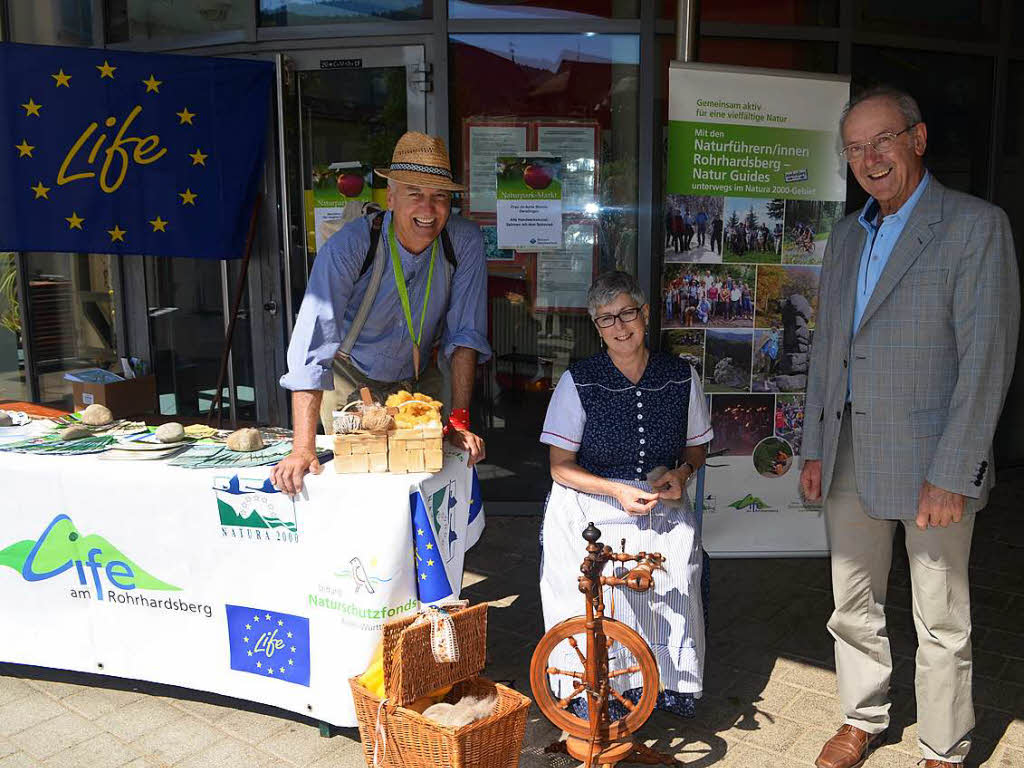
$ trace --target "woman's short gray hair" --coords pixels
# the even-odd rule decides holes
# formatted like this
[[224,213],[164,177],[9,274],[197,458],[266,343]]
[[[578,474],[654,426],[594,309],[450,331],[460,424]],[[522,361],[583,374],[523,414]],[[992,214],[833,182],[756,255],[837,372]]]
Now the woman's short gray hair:
[[872,99],[881,98],[886,99],[900,111],[906,122],[907,127],[922,122],[923,118],[919,105],[912,95],[905,91],[890,85],[878,85],[861,91],[847,102],[842,111],[839,122],[840,133],[842,133],[846,120],[852,110],[861,103]]
[[610,304],[621,294],[626,293],[636,302],[637,306],[642,306],[648,302],[639,284],[634,276],[626,272],[613,270],[602,273],[593,282],[588,292],[587,299],[588,312],[592,318],[596,316],[597,308]]

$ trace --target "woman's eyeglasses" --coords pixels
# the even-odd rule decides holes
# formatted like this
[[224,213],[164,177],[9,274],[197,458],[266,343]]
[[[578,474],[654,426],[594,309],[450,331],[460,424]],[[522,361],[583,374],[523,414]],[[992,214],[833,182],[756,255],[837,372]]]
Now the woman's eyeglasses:
[[620,320],[624,325],[634,321],[639,317],[642,308],[634,306],[622,310],[616,314],[605,314],[594,317],[594,323],[601,328],[607,328],[612,327],[615,323],[616,319]]

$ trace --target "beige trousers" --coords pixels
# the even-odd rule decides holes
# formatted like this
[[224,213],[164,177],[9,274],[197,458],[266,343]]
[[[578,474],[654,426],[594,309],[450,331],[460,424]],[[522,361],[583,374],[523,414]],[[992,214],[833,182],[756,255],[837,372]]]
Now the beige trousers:
[[447,392],[448,382],[436,362],[430,362],[422,372],[418,380],[411,379],[399,382],[380,382],[367,377],[353,365],[335,357],[333,364],[334,390],[324,390],[321,402],[320,415],[326,435],[333,435],[333,412],[340,409],[349,402],[352,393],[364,386],[381,395],[389,394],[400,389],[427,394],[445,403],[445,413],[448,406]]
[[[825,507],[830,547],[835,609],[827,625],[834,639],[840,703],[847,723],[875,735],[889,726],[889,688],[892,666],[884,609],[896,521],[870,518],[863,509],[857,493],[849,410],[842,422],[834,476]],[[961,763],[970,748],[970,735],[975,723],[972,699],[972,661],[968,563],[974,520],[973,514],[947,527],[920,531],[911,520],[904,523],[906,547],[910,565],[913,616],[918,640],[915,683],[920,747],[925,758]]]

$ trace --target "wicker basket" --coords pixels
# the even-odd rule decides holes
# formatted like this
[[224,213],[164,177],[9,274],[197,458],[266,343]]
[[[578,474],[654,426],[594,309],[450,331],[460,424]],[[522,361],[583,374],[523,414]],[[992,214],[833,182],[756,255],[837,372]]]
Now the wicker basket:
[[[374,752],[376,746],[378,768],[514,768],[518,765],[530,699],[511,689],[477,676],[484,666],[486,649],[486,604],[453,613],[460,652],[460,661],[448,664],[435,662],[430,648],[430,627],[426,622],[410,628],[416,617],[390,622],[384,628],[384,679],[388,698],[384,704],[353,677],[350,681],[367,766],[374,768]],[[446,700],[453,703],[466,695],[497,695],[497,706],[493,715],[460,728],[443,726],[404,706],[431,691],[448,685],[455,685]]]
[[334,465],[337,473],[386,472],[388,464],[387,453],[387,432],[377,432],[360,431],[346,434],[334,434]]
[[443,433],[440,422],[410,428],[393,429],[388,434],[388,459],[389,471],[393,473],[420,472],[437,472],[441,470],[443,463],[442,443]]

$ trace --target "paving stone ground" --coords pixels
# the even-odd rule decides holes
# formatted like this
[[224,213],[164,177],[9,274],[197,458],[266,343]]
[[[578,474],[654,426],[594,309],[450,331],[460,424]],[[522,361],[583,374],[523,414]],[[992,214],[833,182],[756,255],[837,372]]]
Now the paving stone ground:
[[[745,560],[714,561],[705,693],[695,720],[685,721],[656,712],[641,733],[649,745],[672,753],[687,766],[759,767],[811,766],[820,747],[840,723],[831,642],[824,626],[832,607],[827,559]],[[0,663],[0,768],[102,768],[176,766],[187,768],[273,768],[280,766],[355,768],[364,765],[356,731],[343,729],[332,738],[321,738],[315,721],[272,708],[165,686]],[[977,727],[968,766],[1024,768],[1024,521],[1019,501],[1024,493],[1024,471],[1004,472],[976,526],[971,569]],[[490,613],[488,676],[528,693],[529,655],[543,631],[537,586],[537,518],[491,516],[483,540],[468,554],[466,598],[500,602]],[[895,663],[892,688],[893,722],[888,743],[869,758],[864,768],[910,768],[918,760],[913,682],[915,641],[906,556],[897,540],[886,611]],[[559,734],[532,708],[520,768],[559,768],[579,763],[542,752]]]

